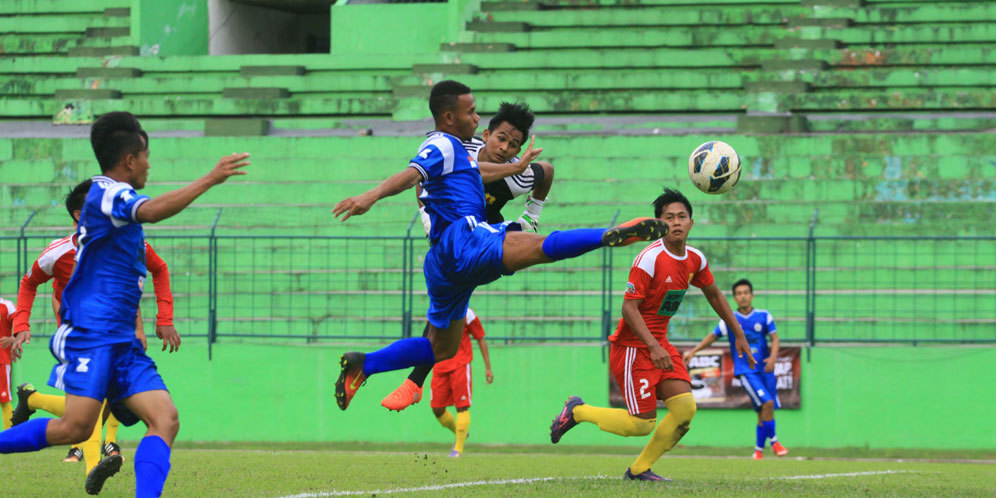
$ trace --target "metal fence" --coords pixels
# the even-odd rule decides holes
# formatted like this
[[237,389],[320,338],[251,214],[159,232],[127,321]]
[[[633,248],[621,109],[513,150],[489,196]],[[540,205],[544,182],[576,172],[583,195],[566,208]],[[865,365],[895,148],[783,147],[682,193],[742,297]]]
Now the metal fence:
[[[755,307],[772,311],[781,339],[811,344],[849,342],[996,343],[996,237],[704,237],[689,242],[705,253],[717,283],[728,295],[731,282],[747,277],[755,286]],[[169,266],[173,291],[176,324],[182,335],[207,337],[210,344],[224,337],[316,341],[336,339],[390,339],[420,334],[428,302],[420,269],[427,246],[422,238],[409,235],[376,237],[235,235],[150,235],[147,239]],[[490,339],[509,341],[603,341],[619,321],[622,295],[631,263],[643,245],[595,251],[578,258],[531,268],[478,289],[470,304],[482,318]],[[0,238],[0,296],[15,299],[15,284],[49,242],[61,235],[23,234]],[[718,320],[700,291],[691,289],[669,326],[672,340],[698,340],[714,328]],[[32,319],[35,336],[49,336],[56,328],[51,306],[51,286],[39,290]],[[150,285],[142,301],[147,327],[151,327],[156,303]]]

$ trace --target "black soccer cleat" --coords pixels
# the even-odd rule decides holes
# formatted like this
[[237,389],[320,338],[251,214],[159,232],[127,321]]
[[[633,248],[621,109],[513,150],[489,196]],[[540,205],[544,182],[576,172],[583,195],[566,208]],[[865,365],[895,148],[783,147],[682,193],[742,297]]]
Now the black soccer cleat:
[[61,462],[68,463],[77,463],[83,460],[84,456],[82,450],[77,447],[71,447],[68,452],[66,457]]
[[667,235],[669,229],[665,222],[656,218],[645,217],[631,220],[606,230],[602,237],[603,245],[612,247],[623,246],[642,241],[648,241],[658,239]]
[[335,384],[335,397],[337,404],[341,410],[345,411],[356,392],[365,383],[366,378],[363,372],[363,366],[366,354],[358,352],[348,352],[340,357],[341,372]]
[[651,481],[660,482],[671,482],[671,479],[656,474],[649,469],[639,474],[632,474],[631,470],[628,467],[624,475],[624,479],[629,480]]
[[115,442],[107,442],[102,449],[102,454],[105,456],[110,456],[121,455],[121,447]]
[[116,474],[122,466],[124,458],[120,455],[113,455],[104,458],[93,468],[87,476],[85,483],[85,489],[88,494],[93,495],[99,494],[106,480]]
[[551,442],[554,444],[558,443],[562,436],[569,430],[579,424],[575,420],[573,414],[574,408],[585,403],[577,396],[570,396],[566,402],[564,408],[551,424],[550,433]]
[[24,383],[18,386],[16,396],[17,394],[18,403],[12,414],[11,421],[12,427],[20,424],[26,422],[35,411],[29,407],[28,398],[37,390],[29,383]]

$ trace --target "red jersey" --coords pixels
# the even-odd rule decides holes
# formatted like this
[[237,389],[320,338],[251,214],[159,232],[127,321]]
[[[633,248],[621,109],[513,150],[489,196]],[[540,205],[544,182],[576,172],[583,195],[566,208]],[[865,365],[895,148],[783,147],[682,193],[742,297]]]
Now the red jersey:
[[480,339],[485,336],[485,332],[479,319],[472,309],[467,308],[466,323],[461,341],[460,347],[455,356],[447,360],[437,363],[434,367],[434,372],[448,372],[464,366],[472,361],[473,351],[471,340],[471,335],[475,339]]
[[[74,270],[76,249],[75,234],[51,242],[34,263],[28,273],[23,276],[18,292],[17,306],[13,318],[13,333],[31,330],[29,321],[38,286],[53,279],[53,298],[61,303],[62,293]],[[146,241],[146,267],[152,275],[157,302],[157,325],[172,325],[173,313],[173,302],[170,289],[168,269],[166,264],[154,251]]]
[[[16,309],[15,305],[11,302],[5,299],[0,299],[0,337],[8,337],[12,336],[12,317]],[[0,364],[10,365],[11,363],[10,349],[0,348]],[[5,375],[9,372],[3,371],[0,375]]]
[[[627,300],[644,300],[638,305],[641,315],[650,331],[662,345],[667,343],[666,333],[669,320],[676,312],[690,284],[700,288],[712,284],[714,280],[705,257],[699,250],[686,245],[685,255],[680,257],[669,253],[662,240],[658,240],[647,247],[637,256],[631,269],[624,297]],[[615,345],[633,347],[647,347],[621,318],[614,334],[609,338]]]

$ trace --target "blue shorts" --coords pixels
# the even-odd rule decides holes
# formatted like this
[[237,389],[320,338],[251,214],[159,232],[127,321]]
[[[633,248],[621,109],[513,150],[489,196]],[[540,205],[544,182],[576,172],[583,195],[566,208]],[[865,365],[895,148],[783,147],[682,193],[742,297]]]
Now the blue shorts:
[[74,328],[64,323],[50,341],[50,351],[60,363],[53,367],[48,384],[69,394],[86,397],[102,401],[107,399],[115,416],[123,425],[130,426],[140,419],[120,402],[136,393],[167,389],[152,360],[146,354],[137,338],[124,338],[117,342],[108,339],[108,335]]
[[773,401],[775,410],[780,408],[780,401],[777,394],[777,383],[775,374],[767,372],[752,372],[739,375],[738,378],[755,408],[755,410],[760,410],[762,405],[769,401]]
[[451,321],[463,319],[466,315],[470,297],[476,287],[495,281],[503,275],[511,275],[502,264],[503,244],[509,223],[494,225],[476,221],[473,217],[466,217],[465,221],[456,221],[447,228],[429,250],[424,261],[423,270],[430,301],[430,306],[427,314],[429,322],[439,328],[446,328]]

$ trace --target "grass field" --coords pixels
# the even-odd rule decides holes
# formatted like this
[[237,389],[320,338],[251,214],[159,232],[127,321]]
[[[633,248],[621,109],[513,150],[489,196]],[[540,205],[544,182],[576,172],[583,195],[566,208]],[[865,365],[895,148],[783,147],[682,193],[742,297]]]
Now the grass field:
[[[675,480],[670,483],[639,483],[620,479],[639,448],[559,446],[537,447],[469,447],[462,459],[446,458],[449,447],[439,444],[235,444],[183,443],[173,454],[171,473],[164,496],[318,496],[408,494],[443,496],[491,495],[570,496],[639,496],[651,494],[727,496],[732,495],[817,495],[832,496],[877,495],[954,496],[994,496],[996,492],[996,451],[840,450],[793,449],[790,457],[753,461],[746,457],[748,450],[723,448],[679,448],[653,466],[655,471]],[[64,448],[23,455],[0,455],[0,469],[4,469],[4,496],[84,496],[82,464],[61,464]],[[118,475],[108,481],[101,496],[128,496],[133,492],[132,447],[125,445],[126,465]]]

